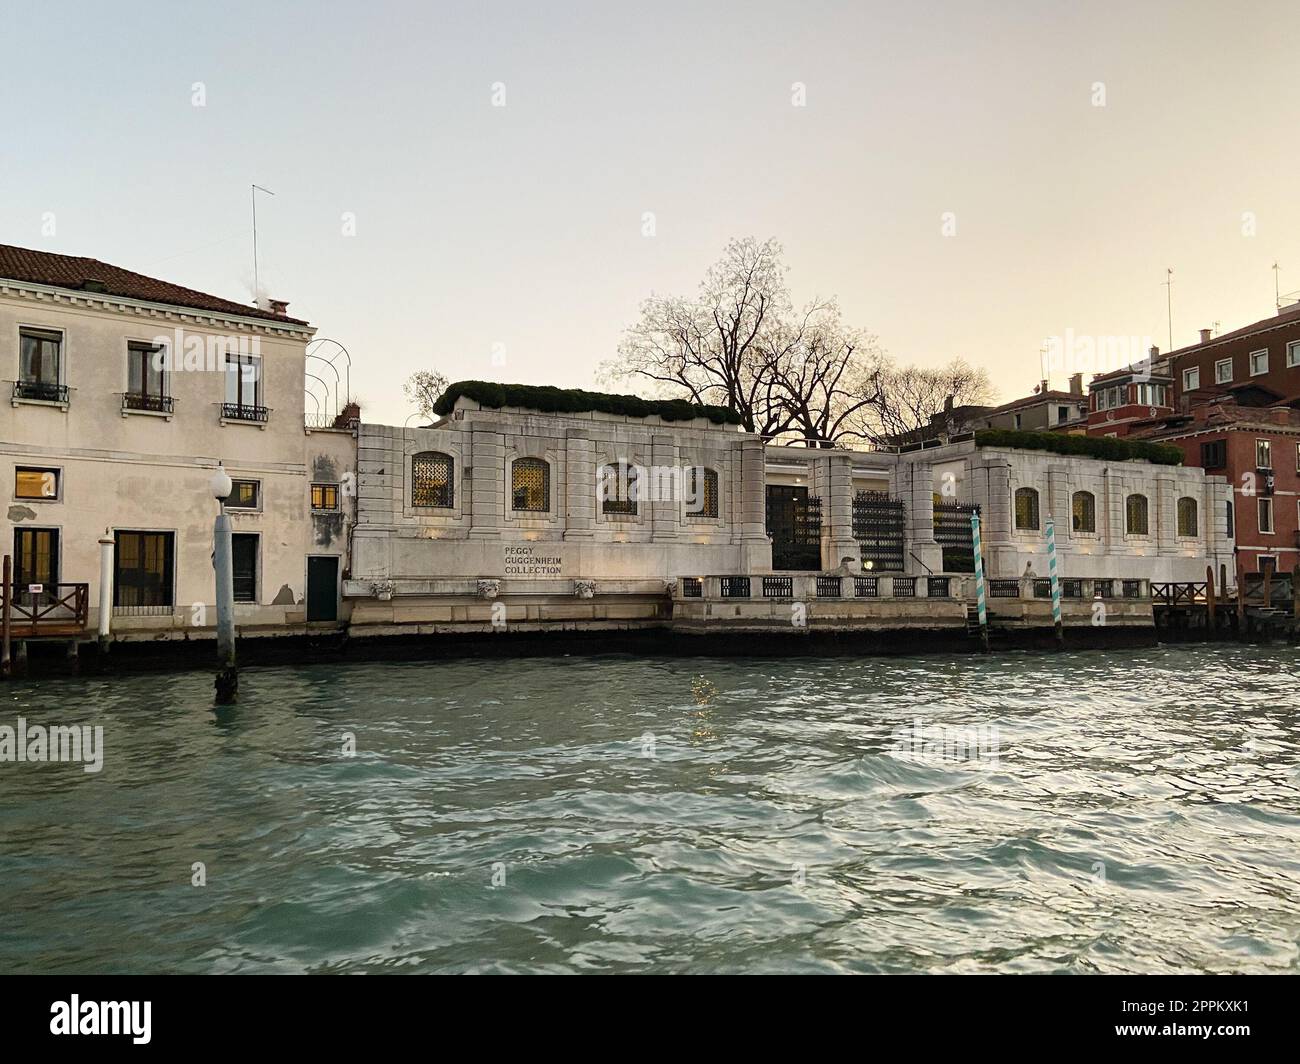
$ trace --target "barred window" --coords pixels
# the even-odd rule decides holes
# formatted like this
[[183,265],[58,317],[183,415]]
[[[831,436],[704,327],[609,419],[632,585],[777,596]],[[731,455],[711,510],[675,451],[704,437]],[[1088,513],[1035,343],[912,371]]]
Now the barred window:
[[534,458],[518,458],[512,462],[512,509],[516,511],[548,513],[550,509],[549,465],[545,460]]
[[1072,497],[1072,527],[1074,532],[1096,533],[1095,498],[1091,492],[1080,491],[1074,493]]
[[[719,477],[715,470],[699,467],[690,467],[690,493],[693,501],[687,512],[692,516],[716,519],[719,515]],[[702,473],[702,485],[700,481]]]
[[638,514],[637,493],[637,471],[635,466],[623,463],[613,463],[602,468],[600,482],[600,496],[603,514],[624,515],[634,515]]
[[1015,527],[1019,530],[1036,530],[1040,528],[1039,497],[1037,490],[1030,488],[1018,488],[1015,493]]
[[1182,497],[1178,500],[1177,509],[1177,532],[1179,536],[1193,537],[1198,535],[1198,509],[1196,499],[1191,497]]
[[412,476],[411,505],[417,507],[438,507],[449,508],[454,506],[454,462],[450,455],[438,452],[422,452],[414,455],[412,462]]
[[1139,494],[1132,494],[1126,498],[1126,533],[1130,535],[1147,535],[1149,527],[1148,520],[1148,500],[1146,496]]

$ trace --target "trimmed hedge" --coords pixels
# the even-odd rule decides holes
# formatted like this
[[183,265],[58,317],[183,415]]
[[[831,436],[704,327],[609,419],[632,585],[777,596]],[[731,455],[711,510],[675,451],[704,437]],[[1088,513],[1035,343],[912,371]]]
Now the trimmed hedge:
[[449,385],[433,407],[433,412],[441,417],[450,414],[458,397],[469,398],[488,408],[512,407],[555,413],[601,412],[619,416],[638,417],[659,416],[665,421],[683,421],[704,417],[716,424],[742,424],[740,416],[728,407],[695,404],[685,400],[651,400],[632,395],[623,395],[544,386],[509,384],[480,381],[461,381]]
[[998,429],[985,429],[975,431],[976,447],[996,447],[1043,451],[1065,455],[1074,455],[1114,461],[1146,460],[1159,465],[1182,465],[1183,453],[1173,446],[1143,441],[1128,441],[1118,438],[1081,436],[1052,433]]

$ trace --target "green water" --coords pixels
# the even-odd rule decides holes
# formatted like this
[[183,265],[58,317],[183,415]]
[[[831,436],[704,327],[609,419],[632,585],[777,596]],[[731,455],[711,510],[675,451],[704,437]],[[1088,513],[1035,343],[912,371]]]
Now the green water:
[[[0,970],[8,972],[584,972],[843,971],[1295,972],[1300,947],[1300,731],[1294,650],[1228,646],[959,658],[738,660],[605,657],[247,669],[239,708],[215,716],[207,674],[10,683],[0,725],[96,723],[104,728],[104,769],[94,775],[73,764],[0,763]],[[925,736],[976,736],[970,746],[909,744],[918,720]],[[191,883],[202,861],[207,885]]]

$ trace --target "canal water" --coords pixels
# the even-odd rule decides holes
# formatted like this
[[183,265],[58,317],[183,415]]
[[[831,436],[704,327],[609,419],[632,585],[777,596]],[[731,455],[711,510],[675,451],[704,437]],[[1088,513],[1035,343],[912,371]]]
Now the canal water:
[[16,682],[4,687],[0,726],[101,725],[103,766],[0,761],[0,972],[1296,972],[1300,947],[1300,704],[1294,650],[1220,646],[956,658],[724,660],[606,656],[247,669],[238,708],[214,715],[206,673]]

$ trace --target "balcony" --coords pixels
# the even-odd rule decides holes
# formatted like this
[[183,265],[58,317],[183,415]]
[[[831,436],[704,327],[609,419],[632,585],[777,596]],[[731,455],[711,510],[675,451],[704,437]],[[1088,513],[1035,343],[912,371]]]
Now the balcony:
[[13,399],[16,403],[20,401],[52,403],[66,406],[69,401],[69,388],[65,385],[43,381],[23,380],[13,382]]
[[270,410],[264,406],[243,404],[222,403],[221,408],[221,421],[243,422],[259,424],[264,424],[268,421]]
[[173,397],[135,393],[122,393],[122,410],[124,415],[129,412],[138,412],[160,414],[170,417],[173,413],[174,403]]
[[7,605],[10,615],[10,635],[15,638],[38,638],[44,636],[74,636],[82,634],[87,627],[88,613],[88,583],[65,583],[42,585],[40,591],[36,592],[17,586],[6,587],[0,581],[0,609]]

